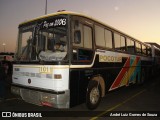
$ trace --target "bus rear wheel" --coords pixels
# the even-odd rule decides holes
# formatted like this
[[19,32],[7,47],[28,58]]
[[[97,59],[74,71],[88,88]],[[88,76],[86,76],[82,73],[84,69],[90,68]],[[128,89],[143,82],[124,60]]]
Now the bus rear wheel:
[[101,96],[102,94],[101,90],[101,86],[99,85],[97,81],[93,80],[89,82],[88,88],[86,96],[86,104],[89,110],[90,109],[93,110],[91,109],[96,109],[98,106],[101,100]]

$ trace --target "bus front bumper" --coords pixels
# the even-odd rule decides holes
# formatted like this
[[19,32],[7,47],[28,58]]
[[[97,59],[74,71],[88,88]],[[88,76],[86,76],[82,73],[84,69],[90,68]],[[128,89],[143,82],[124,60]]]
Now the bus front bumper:
[[43,91],[35,90],[27,88],[17,87],[18,86],[13,86],[12,85],[11,90],[12,93],[22,97],[23,100],[29,103],[34,104],[41,106],[47,106],[57,108],[69,108],[69,100],[70,96],[69,98],[70,91],[68,90],[60,92],[53,92]]

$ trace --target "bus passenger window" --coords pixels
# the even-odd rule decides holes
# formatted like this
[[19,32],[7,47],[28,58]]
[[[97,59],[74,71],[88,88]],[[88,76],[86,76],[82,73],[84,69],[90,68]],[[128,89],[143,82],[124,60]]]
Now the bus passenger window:
[[114,37],[115,47],[116,50],[126,51],[125,41],[125,37],[122,36],[116,33],[114,33]]
[[126,37],[121,36],[120,41],[120,50],[122,51],[126,51],[125,38]]
[[106,47],[109,48],[113,48],[113,47],[112,44],[113,46],[112,41],[112,32],[106,29],[105,30],[105,37]]
[[127,51],[130,53],[135,53],[135,50],[134,41],[128,38],[127,39]]
[[80,44],[81,42],[81,31],[80,30],[76,30],[74,33],[74,43],[76,44]]
[[84,48],[92,49],[92,29],[90,27],[86,26],[84,26]]
[[142,53],[143,55],[147,55],[147,47],[143,45],[142,46]]
[[151,47],[147,47],[147,54],[148,56],[152,56]]
[[104,28],[99,26],[95,25],[95,35],[96,45],[101,47],[105,47],[105,43],[106,45],[105,41]]
[[136,43],[136,53],[141,54],[142,53],[141,48],[141,44],[137,42]]

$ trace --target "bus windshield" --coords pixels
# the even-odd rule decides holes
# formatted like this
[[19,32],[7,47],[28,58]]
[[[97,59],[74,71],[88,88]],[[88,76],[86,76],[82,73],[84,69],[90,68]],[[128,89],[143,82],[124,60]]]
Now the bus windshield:
[[52,16],[52,18],[37,22],[37,24],[20,27],[20,30],[18,44],[18,49],[17,53],[19,60],[24,61],[38,60],[49,61],[59,61],[66,60],[67,52],[67,22],[65,17],[57,17],[53,18]]

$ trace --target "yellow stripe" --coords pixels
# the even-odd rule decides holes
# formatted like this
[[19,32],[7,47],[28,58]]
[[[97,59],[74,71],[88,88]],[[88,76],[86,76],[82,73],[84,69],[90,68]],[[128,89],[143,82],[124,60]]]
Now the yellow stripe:
[[53,69],[64,69],[69,68],[69,65],[40,65],[42,66],[38,65],[40,66],[27,65],[13,65],[13,67],[22,68],[38,68],[45,67],[49,67]]
[[[124,75],[124,77],[121,82],[120,85],[121,86],[127,85],[127,83],[128,81],[131,82],[129,81],[131,77],[134,73],[136,69],[137,64],[138,64],[136,57],[134,61],[135,62],[133,62],[128,71],[127,74]],[[133,67],[134,65],[135,67]],[[134,81],[133,80],[133,82],[134,82]]]
[[[137,67],[138,61],[137,63],[137,58],[135,58],[135,59],[130,68],[129,67],[128,76],[128,80],[130,80],[131,77],[134,73]],[[130,82],[131,81],[129,81],[129,82]],[[133,80],[133,82],[134,82],[134,81]]]
[[95,120],[109,112],[119,107],[120,106],[121,106],[129,101],[137,96],[141,94],[145,91],[147,90],[145,89],[141,91],[132,96],[124,101],[106,110],[100,114],[90,119],[91,120]]

